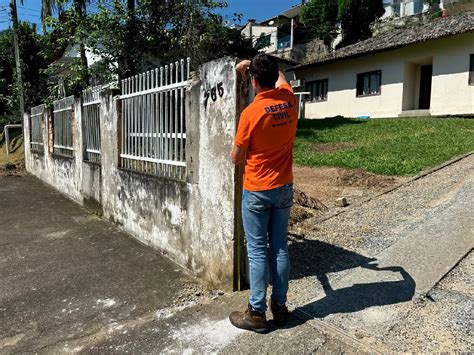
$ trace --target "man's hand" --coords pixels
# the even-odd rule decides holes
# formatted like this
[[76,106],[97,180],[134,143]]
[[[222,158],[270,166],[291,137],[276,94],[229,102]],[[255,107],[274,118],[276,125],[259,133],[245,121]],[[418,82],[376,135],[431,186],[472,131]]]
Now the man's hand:
[[277,86],[277,88],[282,85],[284,84],[288,84],[288,83],[284,74],[282,71],[279,71],[279,76],[277,81],[275,85],[276,88]]
[[235,145],[234,145],[230,155],[232,162],[234,165],[238,165],[244,162],[245,161],[247,149],[246,148],[242,148]]
[[236,65],[236,70],[238,78],[238,79],[242,80],[246,80],[251,63],[251,61],[249,60],[244,60],[242,61]]

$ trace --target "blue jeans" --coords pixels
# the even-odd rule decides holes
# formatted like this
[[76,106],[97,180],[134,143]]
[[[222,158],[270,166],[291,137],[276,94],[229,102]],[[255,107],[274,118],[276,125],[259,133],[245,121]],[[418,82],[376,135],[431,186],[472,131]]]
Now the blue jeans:
[[289,184],[282,187],[270,190],[255,192],[244,190],[242,205],[243,224],[246,237],[249,262],[250,284],[250,305],[255,311],[264,312],[266,308],[266,294],[269,277],[269,256],[267,245],[269,245],[272,282],[272,300],[280,305],[286,304],[289,273],[289,259],[287,243],[288,233],[288,221],[293,199],[293,186]]

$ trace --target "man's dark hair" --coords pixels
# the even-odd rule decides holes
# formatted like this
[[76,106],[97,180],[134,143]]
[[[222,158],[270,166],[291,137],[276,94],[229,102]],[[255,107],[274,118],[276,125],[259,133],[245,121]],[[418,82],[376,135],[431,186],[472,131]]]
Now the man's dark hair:
[[250,73],[257,81],[262,87],[274,88],[279,76],[278,62],[275,58],[264,53],[260,53],[254,57],[251,63],[250,68]]

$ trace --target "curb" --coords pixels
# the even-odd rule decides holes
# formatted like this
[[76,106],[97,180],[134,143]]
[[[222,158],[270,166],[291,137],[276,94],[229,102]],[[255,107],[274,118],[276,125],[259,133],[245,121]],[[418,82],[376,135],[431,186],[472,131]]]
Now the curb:
[[357,204],[348,206],[343,210],[338,211],[327,216],[310,218],[301,224],[312,223],[320,223],[326,221],[342,214],[348,212],[357,207],[360,207],[374,199],[378,198],[413,182],[429,175],[433,173],[451,165],[472,155],[474,155],[474,150],[465,154],[456,157],[435,167],[422,172],[414,177],[402,183],[383,191],[376,195],[368,198]]

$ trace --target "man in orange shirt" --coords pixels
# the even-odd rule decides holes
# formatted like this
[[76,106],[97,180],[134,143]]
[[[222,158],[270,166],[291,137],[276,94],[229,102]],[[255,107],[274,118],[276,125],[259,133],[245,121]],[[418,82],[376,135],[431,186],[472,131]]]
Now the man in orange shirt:
[[[291,87],[278,69],[278,64],[274,58],[264,54],[259,54],[252,61],[246,60],[238,64],[236,68],[238,74],[242,79],[249,69],[252,85],[256,94],[254,101],[242,112],[231,156],[233,163],[238,164],[245,162],[244,186],[242,206],[243,221],[249,260],[250,284],[250,295],[248,308],[243,312],[233,311],[229,317],[232,324],[239,328],[261,332],[265,331],[267,327],[265,312],[269,270],[268,263],[270,258],[272,283],[271,308],[275,324],[281,326],[286,323],[288,312],[286,305],[289,271],[289,260],[287,244],[288,220],[293,199],[292,155],[297,123],[296,100]],[[270,246],[270,257],[266,245]]]

